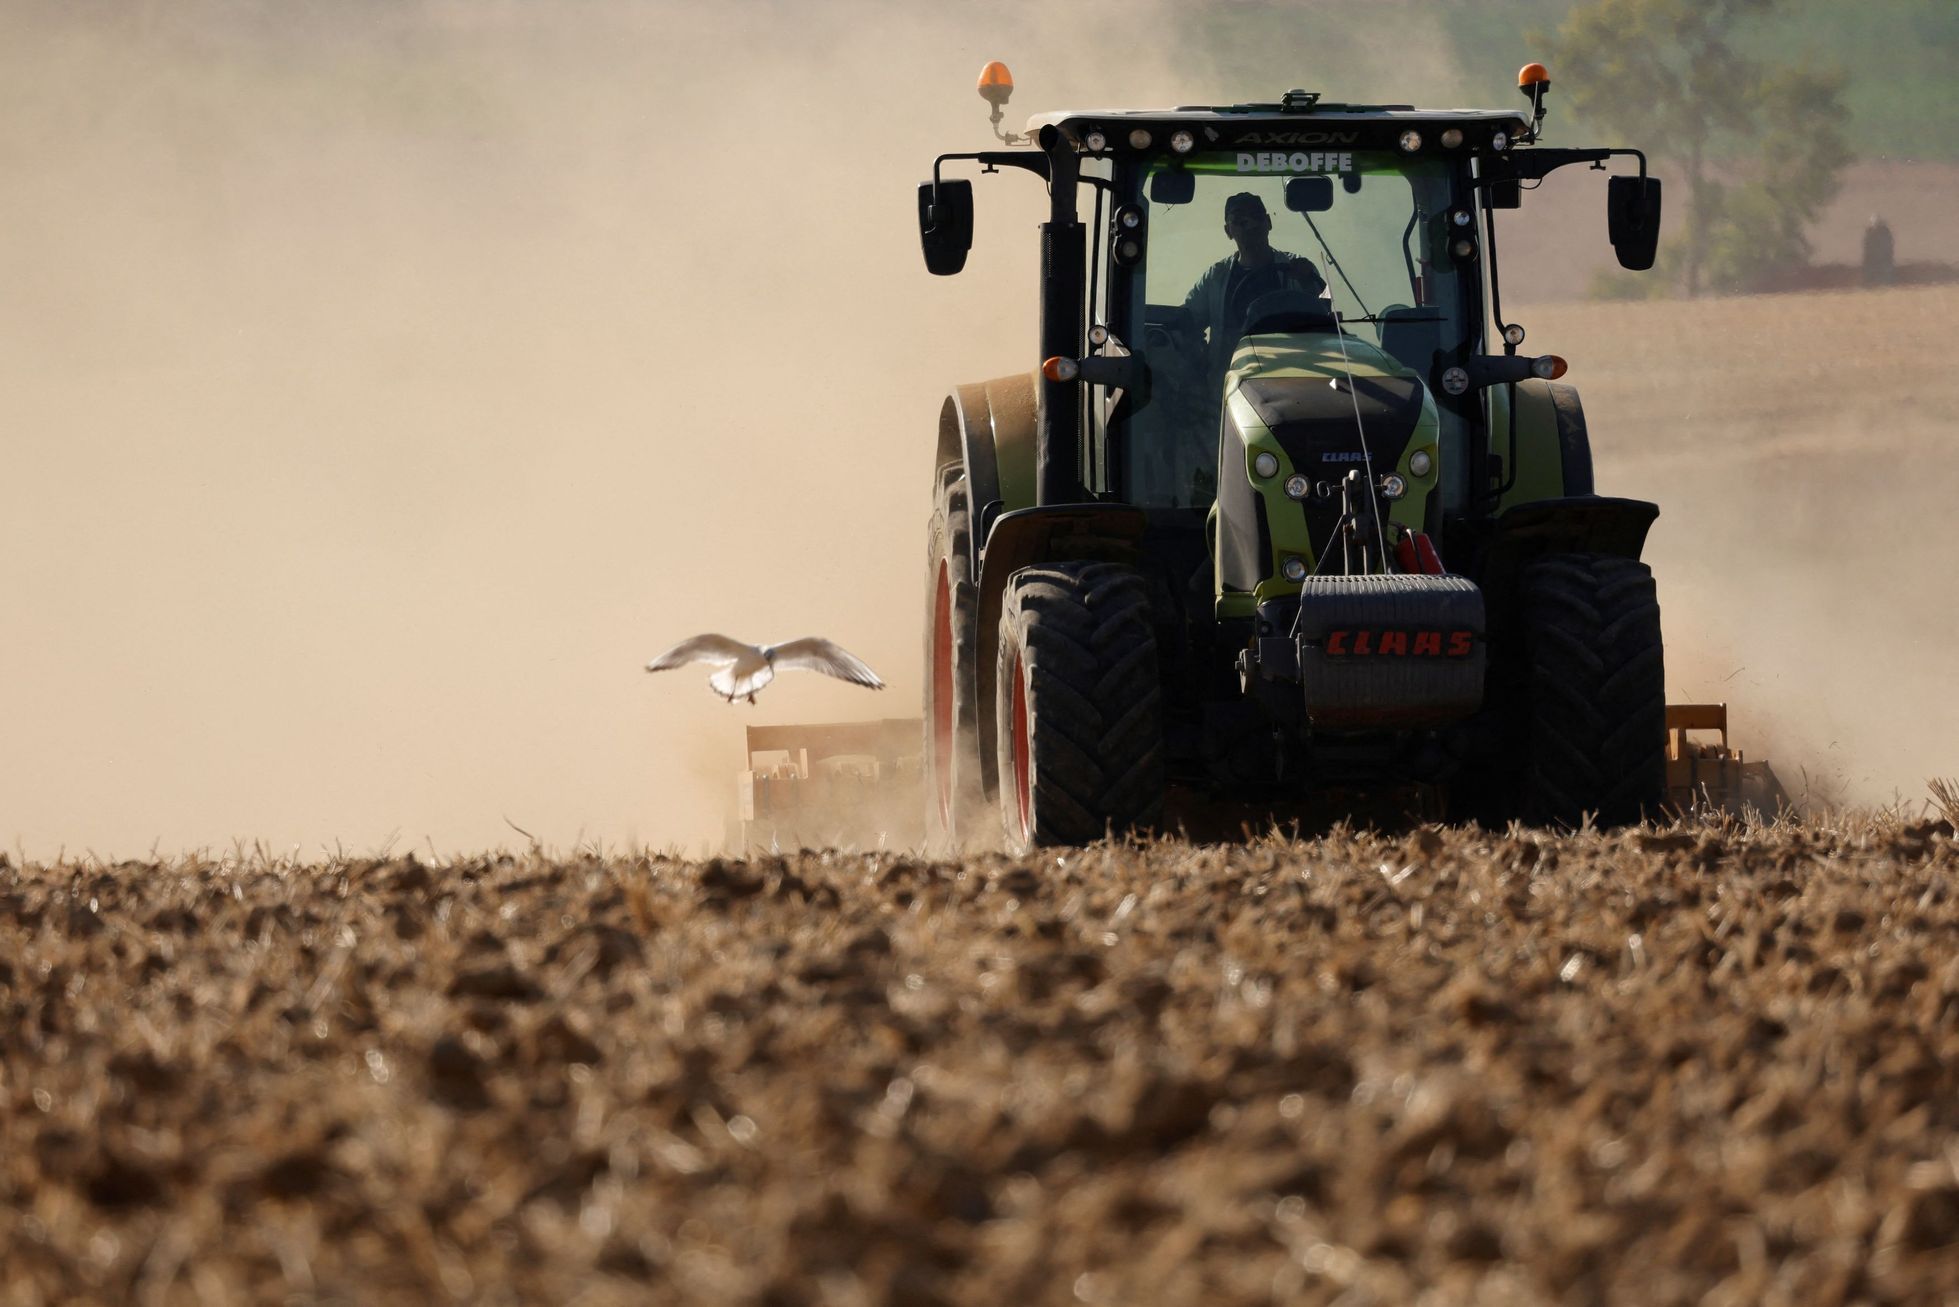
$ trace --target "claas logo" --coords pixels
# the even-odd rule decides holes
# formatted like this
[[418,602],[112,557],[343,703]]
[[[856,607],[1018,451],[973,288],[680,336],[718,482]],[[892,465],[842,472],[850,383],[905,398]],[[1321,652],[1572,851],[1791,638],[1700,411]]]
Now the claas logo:
[[1472,654],[1475,637],[1473,631],[1463,630],[1341,628],[1329,631],[1323,639],[1323,652],[1330,657],[1392,657],[1463,658]]

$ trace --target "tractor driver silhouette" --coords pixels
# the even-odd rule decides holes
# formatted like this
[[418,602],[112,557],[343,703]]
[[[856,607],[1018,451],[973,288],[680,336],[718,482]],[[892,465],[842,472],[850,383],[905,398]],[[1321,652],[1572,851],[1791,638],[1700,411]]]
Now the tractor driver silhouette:
[[1184,301],[1185,322],[1207,333],[1205,376],[1221,380],[1243,325],[1245,310],[1263,294],[1293,288],[1317,299],[1327,294],[1325,279],[1309,259],[1274,248],[1270,242],[1272,220],[1261,198],[1253,192],[1240,192],[1226,199],[1224,231],[1238,249],[1215,263],[1198,278]]

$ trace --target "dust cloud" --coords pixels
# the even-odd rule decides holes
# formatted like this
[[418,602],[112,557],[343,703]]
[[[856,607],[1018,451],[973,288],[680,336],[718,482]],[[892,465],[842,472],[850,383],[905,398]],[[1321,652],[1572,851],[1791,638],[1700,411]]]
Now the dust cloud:
[[[973,260],[957,281],[929,279],[917,253],[913,190],[938,152],[993,144],[971,82],[984,59],[1007,58],[1022,87],[1008,118],[1069,103],[1212,98],[1208,73],[1172,74],[1161,27],[1110,22],[1115,7],[1005,4],[947,13],[894,4],[360,3],[308,7],[207,0],[179,5],[13,3],[0,20],[0,495],[0,837],[35,856],[90,850],[104,857],[259,841],[276,850],[521,844],[508,821],[546,841],[693,847],[721,835],[744,724],[916,714],[924,515],[938,402],[950,385],[1029,364],[1039,187],[1018,174],[985,181]],[[646,677],[641,662],[671,641],[707,628],[759,640],[825,633],[867,658],[892,684],[881,696],[807,676],[784,677],[755,708],[723,706],[693,670]]]

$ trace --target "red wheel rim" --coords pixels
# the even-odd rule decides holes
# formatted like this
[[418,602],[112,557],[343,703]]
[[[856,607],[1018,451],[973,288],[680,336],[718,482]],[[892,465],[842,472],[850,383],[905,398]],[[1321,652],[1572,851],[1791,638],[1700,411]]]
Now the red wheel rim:
[[1020,836],[1026,837],[1031,829],[1031,771],[1026,684],[1022,660],[1016,656],[1014,667],[1012,740],[1015,789]]
[[941,823],[949,827],[952,813],[952,771],[954,731],[952,599],[948,565],[941,559],[934,603],[932,662],[932,729],[934,785]]

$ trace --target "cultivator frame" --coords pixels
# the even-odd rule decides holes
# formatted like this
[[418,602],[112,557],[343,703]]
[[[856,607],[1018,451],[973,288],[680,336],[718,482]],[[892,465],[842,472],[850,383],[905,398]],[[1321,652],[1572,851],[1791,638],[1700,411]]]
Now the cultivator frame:
[[918,717],[823,723],[752,725],[745,729],[745,768],[737,778],[735,811],[726,835],[731,852],[802,847],[909,847],[921,838],[918,790],[921,721]]
[[[1666,711],[1668,792],[1671,806],[1683,813],[1709,809],[1736,813],[1753,812],[1765,818],[1774,818],[1795,805],[1766,760],[1749,761],[1729,743],[1727,703],[1669,704]],[[1718,741],[1693,738],[1708,733],[1718,734]]]

